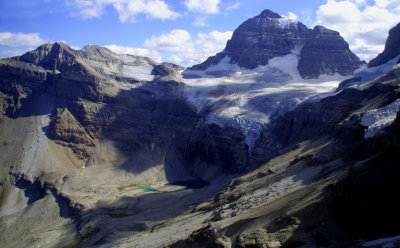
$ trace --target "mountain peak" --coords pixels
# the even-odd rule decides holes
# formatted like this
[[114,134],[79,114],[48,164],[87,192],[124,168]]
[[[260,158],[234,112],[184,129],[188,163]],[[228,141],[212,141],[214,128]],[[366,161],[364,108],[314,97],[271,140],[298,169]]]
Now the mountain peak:
[[266,10],[262,11],[260,15],[256,17],[261,17],[266,18],[264,17],[275,18],[280,18],[282,17],[278,14],[268,9],[264,9]]
[[299,62],[298,70],[303,78],[317,78],[322,74],[333,74],[338,73],[342,75],[349,75],[363,63],[360,60],[355,54],[351,52],[347,43],[340,35],[339,32],[328,29],[322,26],[317,26],[312,29],[307,28],[303,23],[290,19],[282,17],[270,10],[266,9],[261,14],[242,23],[234,32],[223,51],[201,63],[190,68],[187,70],[206,70],[211,67],[215,66],[221,61],[227,57],[229,63],[238,65],[239,67],[247,69],[254,69],[259,66],[267,65],[272,58],[279,57],[294,53],[296,48],[300,49]]

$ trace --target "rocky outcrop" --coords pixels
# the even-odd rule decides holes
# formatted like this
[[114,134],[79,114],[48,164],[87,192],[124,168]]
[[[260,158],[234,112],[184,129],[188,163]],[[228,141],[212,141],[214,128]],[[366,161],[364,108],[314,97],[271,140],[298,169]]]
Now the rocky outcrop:
[[400,55],[400,23],[399,23],[389,31],[389,35],[386,41],[384,51],[375,58],[371,60],[368,64],[368,67],[373,67],[381,65],[385,63],[399,55]]
[[57,143],[71,148],[78,158],[86,160],[89,158],[94,146],[95,146],[93,138],[89,136],[85,129],[74,117],[68,110],[67,107],[63,109],[57,109],[52,121],[49,127],[48,134],[49,138],[53,139]]
[[348,45],[338,32],[327,29],[321,26],[317,26],[312,30],[308,28],[300,22],[284,18],[277,14],[269,10],[264,10],[261,14],[248,20],[239,26],[234,32],[232,38],[228,41],[225,50],[197,65],[187,69],[190,70],[205,70],[210,67],[217,64],[225,57],[229,57],[232,64],[236,64],[243,68],[249,69],[253,69],[261,65],[266,65],[270,59],[286,55],[292,53],[296,47],[301,48],[298,70],[303,78],[315,78],[322,74],[333,74],[338,73],[342,75],[348,75],[363,64],[357,56],[351,52]]

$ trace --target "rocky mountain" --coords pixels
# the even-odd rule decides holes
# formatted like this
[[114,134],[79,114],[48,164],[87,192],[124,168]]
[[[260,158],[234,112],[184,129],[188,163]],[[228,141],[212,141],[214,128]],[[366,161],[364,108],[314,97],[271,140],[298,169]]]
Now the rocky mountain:
[[383,56],[389,59],[376,66],[364,66],[353,72],[361,63],[337,32],[318,26],[311,30],[300,23],[286,19],[266,9],[260,15],[245,22],[236,30],[225,50],[198,66],[182,72],[182,67],[132,55],[119,55],[99,46],[87,46],[77,51],[62,43],[46,44],[21,56],[0,60],[0,238],[3,247],[367,247],[395,244],[400,240],[398,222],[400,218],[395,200],[398,189],[400,84],[399,54],[394,53],[393,42],[398,35],[398,29],[392,29]]
[[400,43],[400,23],[399,23],[389,31],[389,35],[385,45],[385,47],[384,51],[375,58],[368,63],[368,67],[374,67],[382,65],[393,59],[399,55],[400,53],[400,49],[398,44]]
[[267,65],[270,60],[275,57],[279,57],[290,54],[295,50],[300,50],[299,54],[300,59],[297,67],[302,78],[317,78],[322,74],[333,74],[338,73],[342,75],[348,75],[363,64],[357,56],[351,52],[348,45],[338,32],[327,29],[321,26],[317,26],[313,29],[309,29],[305,25],[298,21],[285,18],[269,10],[264,10],[261,14],[244,22],[234,32],[232,38],[228,42],[225,49],[221,52],[214,56],[209,58],[204,62],[188,69],[189,71],[204,70],[217,65],[225,58],[229,58],[229,63],[238,65],[239,67],[247,69],[253,69],[259,66]]

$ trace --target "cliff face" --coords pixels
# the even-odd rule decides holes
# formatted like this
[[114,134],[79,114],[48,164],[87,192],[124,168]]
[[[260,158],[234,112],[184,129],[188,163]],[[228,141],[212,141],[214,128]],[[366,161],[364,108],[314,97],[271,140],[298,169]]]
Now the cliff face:
[[235,30],[231,39],[227,43],[226,48],[221,52],[202,63],[189,68],[188,70],[205,70],[216,65],[224,58],[228,55],[231,64],[236,64],[242,68],[253,69],[259,66],[268,64],[270,59],[293,53],[295,48],[301,49],[300,56],[300,60],[297,68],[303,78],[317,78],[323,74],[334,74],[349,75],[363,64],[357,56],[351,52],[348,45],[338,32],[327,29],[321,26],[317,26],[313,29],[310,29],[300,22],[284,18],[277,14],[269,10],[265,10],[259,15],[246,21]]
[[340,35],[338,32],[327,29],[321,26],[316,26],[312,31],[309,39],[304,44],[303,48],[301,49],[298,67],[300,74],[303,78],[317,78],[322,74],[332,74],[337,73],[343,75],[350,75],[363,64],[355,54],[351,52],[348,45]]
[[368,63],[368,67],[375,67],[384,64],[390,60],[400,55],[400,46],[399,48],[400,40],[400,23],[399,23],[389,31],[389,35],[386,41],[384,51],[375,58]]

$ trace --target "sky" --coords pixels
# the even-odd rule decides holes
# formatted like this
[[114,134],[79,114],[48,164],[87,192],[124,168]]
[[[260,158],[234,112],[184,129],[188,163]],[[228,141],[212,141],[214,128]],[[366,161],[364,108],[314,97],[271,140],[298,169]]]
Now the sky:
[[269,9],[285,17],[296,19],[311,28],[318,24],[339,31],[355,53],[363,60],[367,62],[383,50],[389,29],[400,23],[400,0],[245,0],[49,0],[0,0],[0,58],[20,55],[43,44],[61,41],[75,49],[79,49],[86,45],[97,45],[104,46],[117,53],[149,57],[159,62],[171,62],[187,67],[201,62],[224,49],[234,30],[246,20],[259,14],[265,9]]

